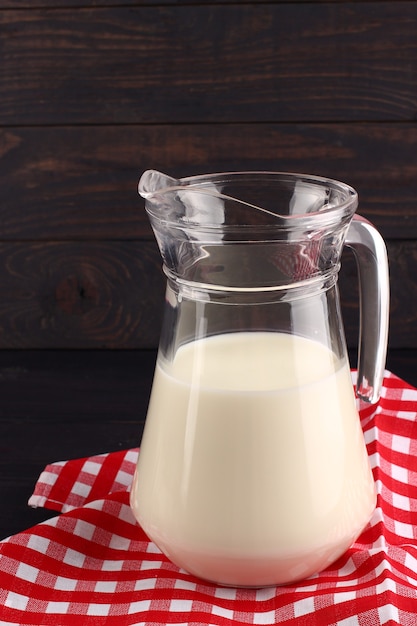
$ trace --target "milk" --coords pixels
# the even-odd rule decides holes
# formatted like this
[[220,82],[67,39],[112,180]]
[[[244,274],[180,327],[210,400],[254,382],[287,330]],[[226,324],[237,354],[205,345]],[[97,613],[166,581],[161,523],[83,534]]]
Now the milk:
[[299,336],[267,332],[240,332],[220,335],[188,343],[178,349],[173,364],[158,358],[143,440],[131,494],[131,505],[137,519],[147,534],[174,563],[195,575],[221,584],[239,586],[261,586],[286,583],[305,577],[324,568],[345,552],[366,525],[375,506],[375,490],[355,403],[348,363],[339,361],[331,351],[317,342]]

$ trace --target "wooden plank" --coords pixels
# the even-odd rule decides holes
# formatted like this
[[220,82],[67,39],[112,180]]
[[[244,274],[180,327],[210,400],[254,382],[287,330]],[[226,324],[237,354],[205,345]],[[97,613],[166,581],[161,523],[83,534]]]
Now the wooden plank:
[[[0,0],[0,9],[44,9],[67,8],[77,9],[86,7],[131,6],[158,4],[175,4],[179,2],[186,4],[188,3],[180,0]],[[221,2],[226,1],[234,1],[232,0],[216,0]],[[302,0],[295,0],[296,2]]]
[[190,122],[373,120],[414,120],[417,104],[417,1],[380,2],[249,4],[204,4],[185,6],[153,6],[64,9],[7,10],[1,12],[2,61],[0,65],[0,125],[40,124]]
[[[88,349],[155,349],[158,343],[162,318],[165,281],[161,271],[159,253],[154,242],[28,242],[24,243],[4,243],[0,245],[0,265],[3,269],[0,284],[0,349]],[[392,301],[390,343],[391,348],[417,348],[417,324],[415,267],[417,262],[417,242],[413,241],[389,242],[388,246],[391,268]],[[345,253],[340,283],[348,344],[352,347],[357,346],[358,324],[358,295],[356,271],[352,255]]]
[[[44,8],[48,9],[61,8],[72,8],[99,7],[132,6],[173,5],[177,6],[182,5],[186,6],[198,4],[198,0],[100,0],[0,0],[0,10],[12,8],[21,9],[37,9]],[[288,3],[289,0],[267,0],[266,4],[279,4]],[[216,0],[216,4],[236,4],[237,0]],[[347,1],[345,0],[326,0],[335,3]],[[303,2],[307,0],[291,0],[292,3]],[[381,0],[366,0],[368,2],[378,2]],[[365,0],[351,0],[354,2],[364,2]],[[261,3],[257,0],[257,4]]]
[[39,474],[49,462],[92,455],[135,447],[140,443],[155,363],[155,352],[139,351],[106,351],[102,352],[78,351],[0,351],[0,393],[2,400],[0,411],[1,434],[0,477],[0,497],[7,504],[0,509],[0,539],[34,524],[50,516],[41,510],[33,511],[26,504]]
[[0,290],[1,294],[0,311],[0,348],[134,348],[152,348],[158,343],[164,288],[159,255],[154,242],[80,242],[74,243],[32,242],[0,245],[0,265],[3,269]]
[[160,169],[174,176],[182,176],[218,171],[247,170],[278,170],[306,172],[340,179],[354,186],[360,194],[360,212],[374,223],[386,238],[417,238],[417,124],[349,123],[343,124],[252,124],[108,126],[21,128],[0,129],[0,187],[2,191],[0,218],[0,240],[33,239],[112,239],[153,238],[142,200],[137,193],[137,184],[141,173],[148,168]]
[[[97,454],[112,449],[134,446],[141,433],[149,397],[156,359],[156,350],[66,350],[0,350],[0,393],[3,399],[0,409],[0,419],[3,424],[7,421],[44,423],[46,427],[55,423],[66,423],[70,426],[87,421],[113,423],[122,425],[130,423],[138,426],[138,432],[125,433],[131,440],[107,442],[106,447],[95,445],[94,439],[81,441],[78,454]],[[71,433],[66,433],[60,445],[59,455],[64,458],[71,454],[66,439]],[[24,445],[30,446],[29,440],[24,442],[15,455],[16,462],[23,462],[26,451]],[[42,464],[46,459],[38,456],[36,447],[33,451],[33,459]],[[3,438],[8,433],[2,429]],[[25,393],[18,392],[24,388]]]

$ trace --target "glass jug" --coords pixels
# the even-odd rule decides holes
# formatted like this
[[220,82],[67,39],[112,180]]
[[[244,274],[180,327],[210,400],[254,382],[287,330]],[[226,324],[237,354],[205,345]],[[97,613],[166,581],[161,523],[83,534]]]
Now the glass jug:
[[346,349],[337,284],[342,248],[345,243],[353,249],[359,270],[361,329],[357,395],[367,402],[377,402],[384,370],[387,342],[389,286],[386,250],[382,238],[370,223],[356,215],[357,192],[344,183],[318,177],[285,173],[248,172],[207,175],[175,180],[154,170],[142,175],[139,186],[161,253],[167,282],[164,320],[147,418],[131,494],[131,510],[147,534],[177,566],[201,578],[223,585],[256,587],[289,583],[321,571],[346,551],[368,523],[376,503],[375,488],[358,415]]

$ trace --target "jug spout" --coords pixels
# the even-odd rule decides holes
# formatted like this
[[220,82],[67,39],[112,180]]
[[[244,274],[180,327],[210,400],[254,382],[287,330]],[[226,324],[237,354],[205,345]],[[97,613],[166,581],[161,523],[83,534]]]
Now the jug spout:
[[158,194],[165,193],[171,188],[179,187],[180,182],[173,178],[165,174],[155,170],[146,170],[141,177],[138,186],[138,193],[145,199],[149,199]]
[[[176,226],[180,228],[193,228],[192,236],[198,240],[198,229],[209,225],[213,228],[220,228],[225,220],[225,203],[218,185],[214,180],[201,180],[198,176],[179,180],[155,170],[147,170],[141,177],[138,188],[139,193],[147,202],[146,206],[148,214],[154,227],[156,222],[165,224],[168,229]],[[179,231],[175,231],[177,237]]]

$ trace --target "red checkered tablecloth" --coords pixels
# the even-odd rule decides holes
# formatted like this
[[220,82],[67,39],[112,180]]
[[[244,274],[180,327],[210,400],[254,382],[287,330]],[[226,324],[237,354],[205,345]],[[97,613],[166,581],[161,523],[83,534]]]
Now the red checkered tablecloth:
[[40,477],[29,503],[33,506],[44,506],[60,512],[56,517],[0,542],[0,625],[62,626],[78,624],[100,626],[144,625],[225,626],[252,624],[365,626],[388,625],[415,626],[417,622],[417,390],[387,371],[379,405],[361,410],[361,420],[378,490],[377,508],[368,526],[353,547],[331,567],[319,574],[292,586],[258,589],[222,588],[202,581],[175,567],[146,536],[135,522],[129,507],[129,489],[138,451],[130,450],[48,465]]

